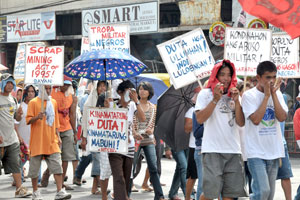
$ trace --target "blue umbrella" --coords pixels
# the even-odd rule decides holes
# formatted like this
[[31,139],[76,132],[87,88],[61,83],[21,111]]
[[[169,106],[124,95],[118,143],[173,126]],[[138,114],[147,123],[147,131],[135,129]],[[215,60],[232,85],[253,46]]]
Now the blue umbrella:
[[149,82],[152,86],[154,90],[154,94],[152,98],[150,100],[153,104],[157,104],[157,100],[160,95],[168,89],[168,88],[164,82],[160,79],[153,75],[149,74],[140,74],[140,75],[133,77],[129,78],[130,81],[135,84],[136,87],[138,87],[141,82]]
[[147,66],[134,57],[129,54],[120,51],[107,49],[102,50],[92,51],[84,53],[77,57],[66,66],[64,70],[64,74],[70,77],[77,78],[81,78],[81,77],[93,80],[105,80],[122,79],[132,77],[137,75],[141,73]]

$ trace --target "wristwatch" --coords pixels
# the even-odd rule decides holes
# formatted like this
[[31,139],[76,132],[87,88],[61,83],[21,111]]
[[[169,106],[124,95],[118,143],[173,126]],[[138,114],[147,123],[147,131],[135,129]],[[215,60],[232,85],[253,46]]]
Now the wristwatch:
[[139,99],[135,104],[136,104],[137,107],[140,103]]

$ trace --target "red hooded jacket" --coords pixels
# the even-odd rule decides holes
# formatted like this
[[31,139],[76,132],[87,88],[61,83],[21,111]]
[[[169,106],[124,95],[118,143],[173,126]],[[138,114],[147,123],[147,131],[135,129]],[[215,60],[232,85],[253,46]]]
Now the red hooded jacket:
[[[212,70],[212,72],[211,76],[210,76],[208,81],[207,88],[211,88],[212,92],[213,92],[216,85],[220,82],[217,78],[217,74],[219,70],[223,64],[223,62],[229,63],[233,70],[233,74],[232,77],[231,82],[227,91],[230,91],[231,88],[236,87],[237,83],[236,70],[234,64],[228,60],[225,60],[225,59],[215,64]],[[228,92],[228,96],[230,96],[230,92]]]

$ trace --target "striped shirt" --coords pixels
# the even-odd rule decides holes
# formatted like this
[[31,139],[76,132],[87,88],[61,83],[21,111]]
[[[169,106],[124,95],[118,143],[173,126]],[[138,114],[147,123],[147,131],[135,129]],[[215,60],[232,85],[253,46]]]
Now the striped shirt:
[[144,132],[148,129],[153,129],[155,125],[156,111],[156,106],[153,104],[149,102],[149,108],[148,110],[144,112],[146,120],[144,122],[140,122],[137,118],[137,116],[134,116],[133,120],[134,128],[135,132],[136,132],[142,135],[143,139],[140,144],[142,146],[146,146],[150,144],[154,144],[154,135],[152,134],[150,135]]

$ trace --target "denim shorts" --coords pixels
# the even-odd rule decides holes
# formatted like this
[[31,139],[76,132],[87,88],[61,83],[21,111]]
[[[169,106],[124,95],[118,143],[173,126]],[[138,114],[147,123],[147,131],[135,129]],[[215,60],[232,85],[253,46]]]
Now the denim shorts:
[[285,143],[284,147],[285,151],[285,157],[283,158],[281,158],[282,163],[281,168],[280,166],[278,172],[277,176],[277,180],[280,179],[287,179],[293,177],[293,175],[290,162],[289,157],[287,146]]
[[100,176],[100,152],[91,152],[92,156],[92,168],[91,175],[92,177],[99,176]]

